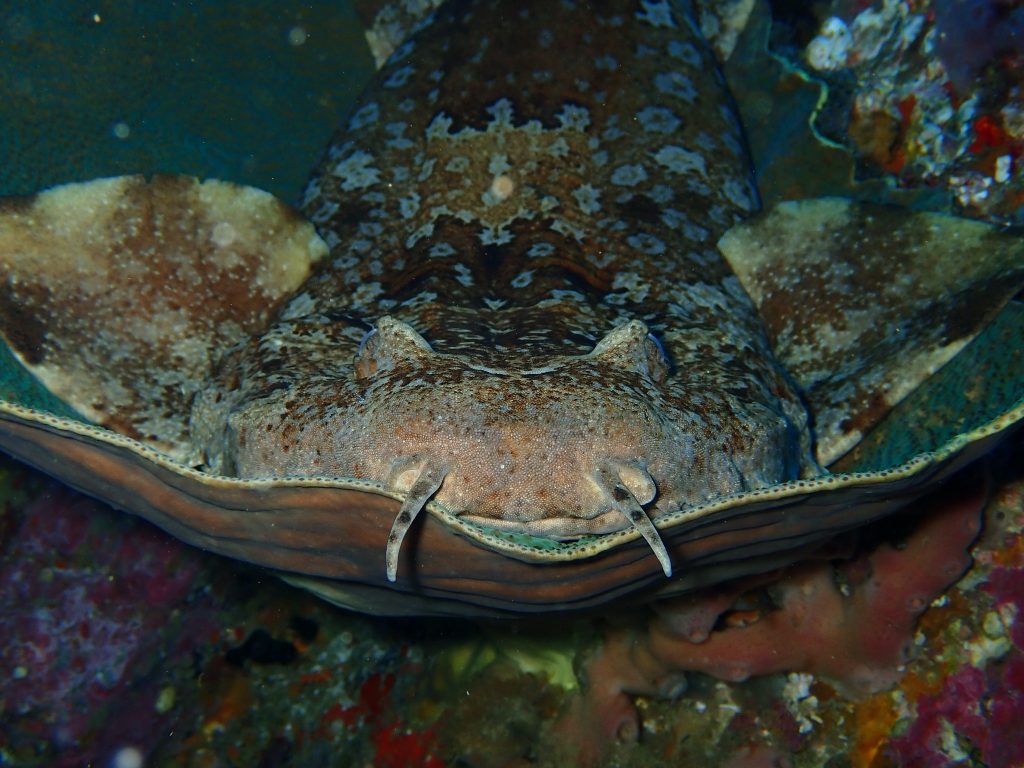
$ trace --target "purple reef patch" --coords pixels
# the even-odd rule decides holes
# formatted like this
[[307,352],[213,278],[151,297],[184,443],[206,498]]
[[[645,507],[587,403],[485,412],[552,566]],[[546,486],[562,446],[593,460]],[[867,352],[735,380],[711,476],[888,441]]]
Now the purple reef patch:
[[961,764],[966,758],[990,768],[1010,768],[1024,764],[1024,733],[1018,725],[1024,721],[1024,623],[1018,619],[1017,608],[1024,600],[1024,568],[1017,566],[995,566],[980,589],[992,597],[996,614],[1003,618],[1012,646],[996,661],[983,666],[967,665],[946,679],[938,692],[921,698],[915,703],[916,716],[908,729],[885,748],[886,756],[899,766],[949,766]]
[[[105,758],[120,744],[137,742],[155,727],[154,691],[147,689],[144,672],[160,662],[160,649],[166,647],[167,633],[182,629],[176,609],[189,594],[199,569],[200,555],[145,524],[52,483],[31,503],[21,510],[8,508],[0,567],[0,612],[5,617],[0,629],[0,664],[9,674],[0,703],[0,743],[15,755],[46,755],[49,765],[78,765]],[[147,693],[147,705],[140,709],[134,700]],[[30,733],[34,743],[24,743]]]
[[989,64],[1001,56],[1024,54],[1024,8],[1012,0],[936,0],[933,6],[937,33],[935,45],[936,51],[955,85],[964,91],[972,86],[974,78]]

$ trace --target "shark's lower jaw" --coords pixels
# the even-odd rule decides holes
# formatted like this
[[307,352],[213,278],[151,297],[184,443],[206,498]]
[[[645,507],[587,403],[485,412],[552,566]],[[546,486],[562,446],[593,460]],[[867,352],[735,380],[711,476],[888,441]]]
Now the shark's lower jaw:
[[[336,420],[320,421],[314,433],[295,440],[296,427],[285,419],[247,421],[246,412],[236,414],[236,464],[242,476],[288,475],[290,468],[317,459],[325,474],[371,479],[405,498],[389,537],[385,559],[388,579],[396,579],[399,549],[417,516],[432,499],[450,512],[482,526],[562,541],[632,528],[647,541],[667,576],[673,572],[670,559],[652,517],[715,496],[791,479],[800,448],[795,429],[768,403],[763,410],[764,420],[744,430],[744,444],[725,437],[713,427],[723,416],[717,413],[690,413],[686,420],[669,418],[662,390],[669,364],[644,324],[634,321],[612,330],[589,353],[552,358],[546,365],[525,370],[488,367],[465,355],[440,353],[409,326],[386,316],[362,343],[353,367],[358,396],[335,412]],[[269,465],[287,456],[287,464]]]

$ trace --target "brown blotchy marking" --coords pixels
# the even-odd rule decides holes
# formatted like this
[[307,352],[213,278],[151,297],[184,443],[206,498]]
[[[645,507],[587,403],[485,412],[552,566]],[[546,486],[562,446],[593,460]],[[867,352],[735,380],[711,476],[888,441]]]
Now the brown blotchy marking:
[[40,286],[23,286],[20,292],[29,294],[31,298],[23,296],[16,297],[10,286],[6,284],[0,287],[0,323],[4,329],[4,336],[14,350],[18,352],[29,365],[38,365],[45,360],[45,343],[47,336],[45,320],[51,314],[46,311],[47,301],[47,292]]
[[624,203],[619,204],[619,211],[623,218],[652,225],[660,225],[662,210],[660,205],[644,195],[634,195]]
[[856,403],[865,402],[862,407],[847,418],[841,420],[839,426],[844,432],[865,432],[880,421],[880,417],[892,410],[892,404],[888,402],[882,393],[874,392],[867,398],[863,396],[850,398],[850,402]]
[[944,344],[949,344],[962,339],[972,337],[977,331],[978,306],[990,306],[994,307],[1002,305],[1001,297],[1005,292],[1005,278],[972,287],[972,292],[965,291],[950,295],[944,298],[940,311],[929,313],[942,318],[944,332],[940,340]]
[[5,197],[0,197],[0,214],[4,215],[15,214],[23,214],[28,212],[36,202],[38,195],[24,195]]

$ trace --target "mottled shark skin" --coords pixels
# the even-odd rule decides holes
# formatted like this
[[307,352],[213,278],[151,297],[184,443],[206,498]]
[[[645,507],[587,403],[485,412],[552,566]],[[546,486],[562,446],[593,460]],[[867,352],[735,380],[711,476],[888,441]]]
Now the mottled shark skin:
[[561,538],[623,529],[641,504],[652,517],[716,497],[820,473],[811,455],[806,409],[769,347],[760,317],[713,243],[756,205],[740,128],[711,56],[682,16],[665,4],[608,3],[595,9],[559,4],[455,3],[442,8],[431,23],[395,54],[330,146],[305,193],[302,210],[324,235],[332,255],[284,309],[279,322],[238,356],[195,406],[193,428],[213,471],[250,478],[310,473],[372,479],[407,494],[424,471],[437,478],[432,498],[460,516],[497,527]]
[[[0,400],[0,447],[84,490],[152,520],[188,542],[273,568],[338,603],[371,612],[505,614],[595,607],[630,593],[671,594],[789,562],[834,533],[893,512],[987,450],[1024,416],[1019,373],[999,388],[1002,399],[957,422],[936,444],[864,473],[831,474],[824,468],[848,452],[907,395],[951,363],[1024,283],[1021,237],[983,224],[828,200],[786,205],[759,217],[741,126],[714,60],[684,2],[613,0],[597,3],[451,0],[432,14],[396,49],[329,145],[300,202],[303,219],[264,193],[210,180],[128,177],[67,186],[0,206],[0,328],[13,354],[42,385],[42,406],[21,395]],[[1020,315],[993,331],[1019,348]],[[964,251],[980,256],[959,269]]]

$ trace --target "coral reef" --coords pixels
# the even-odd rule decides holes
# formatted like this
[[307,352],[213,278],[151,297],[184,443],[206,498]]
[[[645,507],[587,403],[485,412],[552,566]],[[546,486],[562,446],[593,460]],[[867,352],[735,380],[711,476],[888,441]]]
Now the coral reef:
[[1018,620],[1019,607],[1024,604],[1024,537],[1018,532],[1010,535],[1008,545],[996,553],[986,553],[983,558],[993,565],[980,585],[981,592],[992,599],[983,612],[981,637],[962,645],[963,660],[957,657],[950,659],[948,676],[936,683],[918,685],[919,693],[912,705],[905,729],[881,750],[886,758],[899,765],[953,765],[972,760],[987,767],[1024,765],[1024,732],[1018,726],[1024,719],[1024,624]]
[[1021,96],[1024,80],[1024,9],[1004,0],[882,0],[850,15],[848,4],[831,3],[835,15],[823,17],[817,34],[791,63],[827,86],[827,96],[815,117],[816,128],[830,140],[851,147],[858,160],[858,178],[889,177],[901,188],[926,187],[945,191],[958,208],[969,215],[1019,223],[1024,179],[1021,172],[1021,156],[1024,151],[1024,121],[1021,117]]
[[[73,768],[84,765],[244,765],[325,764],[325,755],[342,754],[344,763],[440,768],[437,741],[430,727],[419,727],[411,709],[425,701],[413,692],[422,682],[420,650],[401,639],[389,625],[353,617],[250,569],[203,555],[150,526],[47,480],[0,463],[0,488],[5,499],[0,542],[0,667],[9,675],[0,698],[0,764]],[[11,492],[12,478],[29,490]]]
[[[648,651],[669,668],[702,671],[725,680],[740,681],[753,675],[797,671],[828,677],[855,692],[872,692],[889,687],[898,679],[898,667],[908,660],[914,625],[929,603],[962,575],[970,564],[969,547],[979,531],[984,494],[976,488],[959,498],[942,502],[945,507],[925,517],[901,549],[885,543],[854,561],[840,565],[844,594],[829,563],[807,563],[788,570],[769,590],[776,608],[763,615],[746,611],[740,623],[714,632],[701,644],[675,634],[664,618],[652,624]],[[662,618],[672,609],[661,606]]]
[[[979,530],[988,484],[977,478],[932,495],[917,506],[917,512],[932,506],[901,545],[885,541],[853,559],[835,564],[828,560],[798,564],[765,585],[766,577],[660,604],[651,620],[640,629],[635,621],[610,628],[603,647],[588,660],[584,671],[589,686],[566,714],[562,727],[575,732],[588,731],[607,741],[634,739],[640,728],[628,694],[675,697],[683,690],[680,673],[699,671],[730,682],[781,672],[801,672],[830,679],[850,696],[877,692],[895,684],[912,652],[915,625],[927,606],[964,573],[972,561],[968,551]],[[584,763],[593,756],[583,753]]]
[[3,556],[0,560],[0,612],[3,616],[0,666],[9,673],[0,702],[0,740],[9,755],[38,754],[40,736],[51,767],[106,759],[126,743],[141,746],[161,736],[162,724],[151,706],[137,708],[138,699],[156,695],[148,675],[168,642],[196,631],[205,623],[201,613],[180,611],[201,570],[201,555],[166,537],[148,525],[126,518],[111,518],[105,507],[51,482],[22,513],[6,512]]

